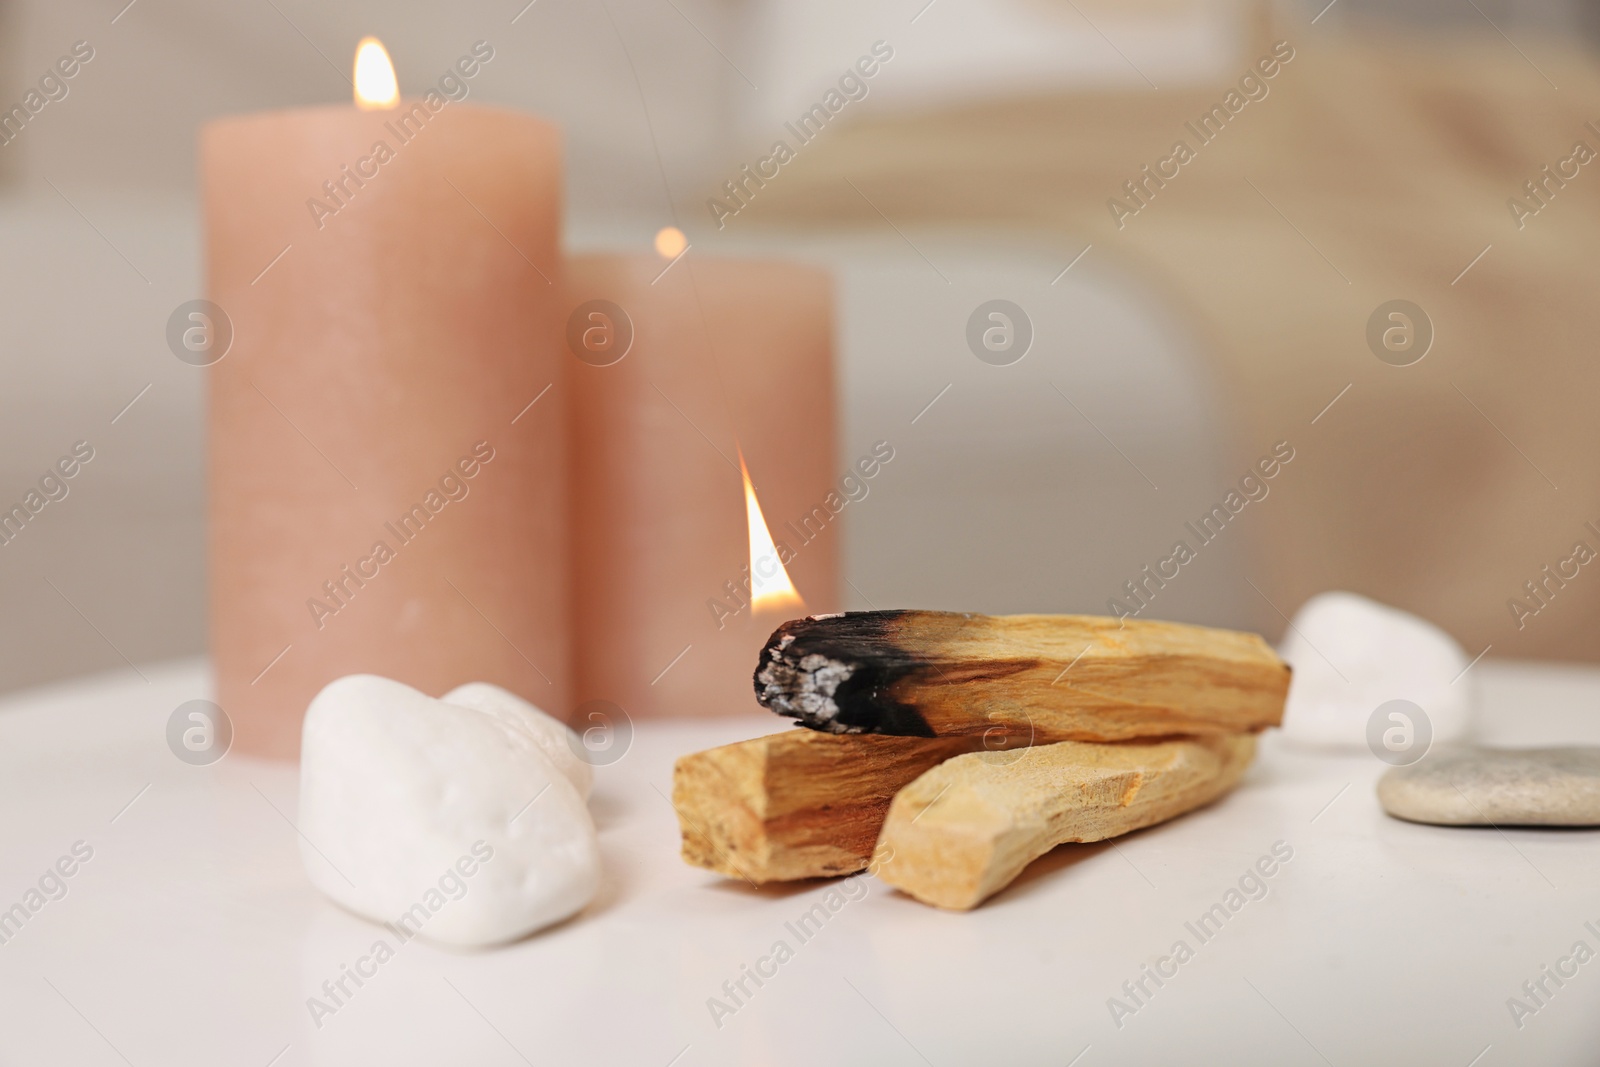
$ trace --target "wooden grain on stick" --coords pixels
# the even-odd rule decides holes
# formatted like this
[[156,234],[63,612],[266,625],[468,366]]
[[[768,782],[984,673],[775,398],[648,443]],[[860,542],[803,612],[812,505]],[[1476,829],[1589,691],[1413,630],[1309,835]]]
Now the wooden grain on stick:
[[1236,734],[1179,740],[1109,744],[1064,742],[1011,752],[980,752],[954,757],[925,773],[897,794],[880,834],[877,876],[923,902],[950,909],[971,909],[1010,883],[1032,861],[1061,843],[1098,841],[1154,824],[1208,803],[1235,786],[1256,752],[1254,734]]
[[674,767],[673,802],[681,825],[683,858],[691,864],[754,883],[848,874],[867,867],[892,797],[907,783],[945,759],[983,747],[982,737],[921,738],[834,735],[796,729],[683,756]]
[[870,611],[811,617],[785,623],[768,639],[755,673],[756,695],[763,706],[818,730],[836,733],[880,733],[913,736],[986,735],[1023,743],[1068,740],[1102,741],[1257,730],[1280,723],[1291,671],[1259,635],[1164,622],[1061,615],[990,616],[928,611]]

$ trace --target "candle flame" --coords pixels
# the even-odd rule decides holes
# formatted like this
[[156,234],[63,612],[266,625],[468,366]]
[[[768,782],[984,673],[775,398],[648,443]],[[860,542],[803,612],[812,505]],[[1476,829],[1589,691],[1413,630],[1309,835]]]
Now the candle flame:
[[747,515],[751,584],[751,606],[753,611],[804,609],[804,602],[792,584],[759,506],[741,451],[740,461]]
[[655,237],[654,246],[659,255],[666,259],[674,259],[684,251],[688,243],[686,236],[681,230],[673,226],[668,226],[660,230]]
[[354,97],[356,105],[363,110],[388,109],[398,105],[399,95],[396,74],[389,55],[380,41],[373,37],[365,37],[358,43],[354,61]]

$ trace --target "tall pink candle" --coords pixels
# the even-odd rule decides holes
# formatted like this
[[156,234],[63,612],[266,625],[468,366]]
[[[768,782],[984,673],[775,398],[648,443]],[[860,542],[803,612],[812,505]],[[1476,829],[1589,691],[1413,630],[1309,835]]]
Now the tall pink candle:
[[[784,617],[839,608],[839,530],[825,502],[836,486],[831,284],[825,272],[793,264],[712,259],[693,248],[676,264],[652,255],[586,255],[568,261],[569,347],[580,354],[571,369],[575,678],[576,700],[613,702],[630,716],[730,714],[755,708],[751,676],[762,641]],[[747,509],[738,464],[741,449],[772,536],[789,559],[787,571],[807,606],[764,612],[749,606]]]
[[201,155],[210,297],[232,322],[232,349],[209,369],[211,639],[219,702],[235,723],[236,748],[265,756],[295,757],[304,707],[322,685],[353,671],[388,675],[434,694],[469,680],[496,682],[561,715],[568,699],[565,432],[561,344],[560,155],[557,130],[534,117],[456,102],[438,92],[388,111],[327,107],[219,120],[204,129]]

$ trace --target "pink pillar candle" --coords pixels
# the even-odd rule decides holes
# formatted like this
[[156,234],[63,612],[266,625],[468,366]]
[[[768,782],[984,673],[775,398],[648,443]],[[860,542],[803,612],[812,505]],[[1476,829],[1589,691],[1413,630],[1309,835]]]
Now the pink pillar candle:
[[219,702],[235,723],[236,748],[259,755],[296,757],[301,717],[311,697],[331,679],[357,671],[387,675],[435,694],[472,679],[503,685],[560,715],[568,697],[566,432],[561,375],[572,358],[561,350],[560,154],[557,130],[528,115],[452,102],[434,93],[390,110],[326,107],[221,120],[203,130],[201,157],[210,297],[232,323],[232,348],[209,369],[211,641]]

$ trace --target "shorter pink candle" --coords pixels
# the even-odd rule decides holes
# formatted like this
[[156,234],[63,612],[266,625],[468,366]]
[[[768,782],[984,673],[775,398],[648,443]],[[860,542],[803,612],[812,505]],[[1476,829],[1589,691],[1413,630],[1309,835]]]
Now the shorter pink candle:
[[[646,254],[584,255],[568,262],[568,348],[576,358],[567,379],[571,392],[571,500],[574,591],[574,682],[578,700],[614,702],[629,716],[731,714],[755,709],[752,676],[761,644],[780,621],[807,612],[838,610],[840,532],[827,500],[837,487],[831,281],[824,271],[792,264],[711,259],[690,250],[675,260]],[[749,514],[740,466],[741,453],[785,569],[806,604],[752,605]]]

